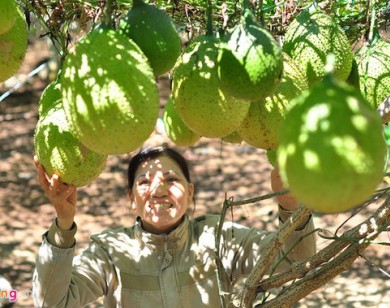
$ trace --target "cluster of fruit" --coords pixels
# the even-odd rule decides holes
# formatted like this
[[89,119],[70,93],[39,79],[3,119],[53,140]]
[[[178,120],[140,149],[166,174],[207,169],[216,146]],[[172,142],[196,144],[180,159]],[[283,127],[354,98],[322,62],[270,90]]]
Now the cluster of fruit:
[[128,153],[140,147],[153,131],[158,117],[159,99],[155,78],[172,70],[172,94],[165,106],[163,117],[164,127],[170,139],[179,146],[195,145],[201,137],[218,138],[228,142],[246,142],[251,145],[266,150],[278,165],[285,183],[301,202],[311,208],[324,212],[337,212],[349,209],[366,200],[382,180],[387,152],[381,119],[375,109],[390,94],[390,43],[377,37],[354,54],[345,34],[334,19],[320,10],[311,8],[303,11],[291,22],[281,44],[257,22],[246,0],[241,20],[221,39],[210,30],[195,39],[183,50],[178,32],[171,18],[163,11],[140,0],[134,0],[132,8],[120,22],[117,31],[102,23],[78,42],[66,57],[57,79],[45,91],[40,102],[40,116],[34,140],[37,156],[50,175],[56,171],[66,183],[83,186],[95,179],[103,169],[108,155]]
[[[165,123],[170,119],[168,132],[175,131],[169,135],[177,144],[190,145],[197,141],[196,136],[217,137],[230,142],[244,141],[253,146],[267,150],[268,156],[278,163],[282,177],[290,190],[306,206],[325,213],[333,213],[351,209],[366,200],[374,191],[383,178],[387,151],[383,135],[382,122],[376,110],[381,102],[390,94],[389,62],[390,56],[390,43],[379,38],[365,45],[354,54],[345,34],[334,19],[320,10],[303,10],[289,26],[280,50],[273,38],[253,20],[250,13],[244,14],[241,21],[222,42],[209,35],[201,36],[183,52],[174,69],[172,94],[173,104],[176,109],[176,116],[164,116]],[[165,112],[172,112],[173,106]]]
[[[348,210],[366,201],[382,181],[387,159],[387,149],[383,134],[382,120],[376,110],[380,104],[390,93],[389,65],[390,61],[390,43],[377,37],[371,42],[365,44],[354,54],[350,51],[351,47],[333,18],[319,11],[305,11],[288,27],[283,48],[303,70],[309,81],[309,88],[290,102],[291,106],[282,124],[279,134],[279,141],[276,158],[279,164],[282,176],[289,188],[305,206],[326,213],[334,213]],[[334,69],[328,73],[325,59],[330,54],[334,55]]]
[[153,131],[158,117],[159,107],[159,96],[155,78],[171,69],[181,51],[181,43],[178,33],[169,16],[164,12],[139,0],[135,0],[131,9],[121,21],[117,30],[104,23],[99,25],[80,40],[68,54],[56,79],[44,91],[40,100],[39,119],[34,138],[35,153],[49,175],[57,173],[65,183],[77,186],[85,186],[97,178],[104,169],[108,155],[122,154],[130,152],[141,146]]

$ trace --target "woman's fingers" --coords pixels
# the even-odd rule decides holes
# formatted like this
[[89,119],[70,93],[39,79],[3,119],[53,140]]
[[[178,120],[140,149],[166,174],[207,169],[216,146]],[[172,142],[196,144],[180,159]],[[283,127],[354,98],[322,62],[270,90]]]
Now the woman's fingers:
[[52,192],[57,193],[59,192],[60,182],[59,176],[57,174],[53,174],[53,175],[50,180],[50,188]]
[[66,200],[69,195],[71,194],[70,191],[69,186],[64,183],[61,183],[60,178],[57,174],[53,174],[49,181],[50,185],[49,184],[49,189],[52,197],[58,198],[62,200]]
[[77,187],[72,185],[68,185],[61,182],[60,175],[54,174],[50,177],[45,171],[43,166],[39,162],[36,156],[34,156],[34,164],[37,170],[39,182],[43,189],[46,196],[54,207],[58,216],[67,221],[73,221],[76,212],[77,196]]
[[284,189],[284,185],[281,178],[279,171],[279,170],[277,167],[273,169],[271,173],[271,185],[274,192],[279,191]]
[[51,199],[54,198],[63,199],[65,200],[74,193],[76,187],[62,183],[61,182],[60,178],[56,173],[51,177],[46,173],[43,167],[39,162],[37,156],[34,156],[34,164],[37,170],[38,174],[39,181],[44,190],[46,195]]
[[40,180],[46,183],[47,182],[48,182],[50,178],[46,173],[43,167],[39,162],[36,155],[35,157],[34,155],[34,164],[37,170],[38,174]]
[[66,203],[70,203],[74,205],[76,204],[76,199],[77,187],[72,185],[65,184],[60,182],[60,179],[58,175],[54,175],[52,179],[52,191],[53,197],[57,199],[61,203],[65,202]]
[[76,189],[76,187],[74,186],[61,183],[61,184],[57,189],[58,194],[63,198],[67,200],[71,195],[75,193]]
[[[276,198],[278,202],[284,209],[289,210],[295,210],[298,206],[298,202],[296,198],[290,193],[289,193],[278,196],[276,196]],[[274,192],[276,192],[281,191],[286,189],[281,177],[279,170],[276,166],[272,171],[271,174],[271,187]]]
[[36,155],[35,157],[34,155],[34,164],[38,173],[38,179],[40,184],[43,188],[45,192],[49,189],[49,184],[50,186],[49,179],[43,167],[39,162]]

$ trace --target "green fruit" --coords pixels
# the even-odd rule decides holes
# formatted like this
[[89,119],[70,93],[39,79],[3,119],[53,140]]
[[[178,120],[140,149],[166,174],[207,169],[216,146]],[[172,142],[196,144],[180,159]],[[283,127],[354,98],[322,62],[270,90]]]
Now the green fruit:
[[279,141],[279,137],[280,127],[291,104],[292,99],[301,94],[304,90],[308,89],[308,82],[304,75],[296,64],[287,54],[283,53],[284,61],[284,72],[281,82],[276,90],[272,95],[267,97],[264,100],[252,102],[247,116],[243,121],[238,131],[245,142],[255,147],[268,150],[277,148]]
[[277,163],[277,151],[276,149],[274,150],[270,150],[266,151],[266,156],[269,163],[270,163],[274,168]]
[[181,40],[173,21],[167,13],[150,4],[146,4],[141,0],[133,0],[133,6],[121,21],[119,27],[119,31],[124,34],[136,43],[144,53],[149,60],[155,76],[161,75],[172,69],[181,52]]
[[217,72],[217,58],[219,41],[211,35],[205,35],[197,38],[185,51],[179,58],[174,70],[173,74],[172,95],[176,110],[185,124],[193,131],[198,134],[210,138],[221,138],[226,136],[236,130],[248,112],[249,107],[249,103],[241,102],[222,91],[219,87]]
[[218,57],[218,73],[221,89],[234,97],[242,100],[251,101],[259,100],[271,94],[275,89],[280,81],[283,67],[283,61],[280,47],[276,41],[270,33],[255,23],[251,12],[247,9],[244,13],[243,17],[238,25],[236,25],[221,48]]
[[334,75],[340,80],[345,81],[348,77],[351,70],[353,54],[347,36],[338,24],[336,20],[329,15],[319,10],[312,12],[304,9],[290,24],[287,29],[283,45],[283,50],[293,58],[300,66],[306,76],[311,86],[316,82],[321,80],[325,74],[325,67],[328,54],[333,53],[335,57]]
[[139,147],[150,135],[153,131],[158,117],[159,107],[159,95],[152,71],[145,56],[136,44],[114,30],[103,28],[98,28],[90,33],[76,44],[74,51],[68,55],[64,62],[60,79],[64,110],[73,131],[82,143],[93,151],[108,155],[129,153]]
[[54,81],[50,83],[49,83],[43,91],[40,98],[39,103],[39,117],[41,118],[45,116],[57,103],[62,103],[62,96],[61,91],[60,84],[58,81]]
[[178,146],[191,146],[198,142],[201,136],[195,133],[186,126],[178,114],[174,106],[173,99],[169,98],[164,108],[163,119],[164,127],[168,137]]
[[309,208],[325,213],[336,213],[345,211],[357,206],[369,198],[383,178],[386,155],[386,146],[382,130],[381,120],[378,114],[368,106],[364,98],[355,88],[330,76],[326,76],[324,80],[297,98],[295,104],[288,113],[281,129],[278,151],[278,162],[282,178],[287,187],[297,199]]
[[28,40],[28,34],[26,22],[22,13],[18,8],[17,13],[15,17],[15,21],[12,27],[6,32],[0,35],[0,82],[4,81],[11,77],[15,74],[20,67],[24,59],[26,53]]
[[366,98],[372,107],[375,109],[383,102],[390,93],[390,42],[379,39],[370,45],[368,44],[363,45],[357,52],[355,55],[357,66],[358,83],[361,92]]
[[238,131],[235,131],[222,138],[222,141],[229,143],[235,144],[239,144],[242,143],[243,140],[241,136]]
[[15,1],[13,0],[0,0],[0,35],[5,33],[9,31],[13,26],[17,18],[18,12],[17,6]]
[[97,178],[105,168],[107,157],[106,155],[96,153],[90,150],[81,143],[71,132],[60,102],[57,102],[48,112],[45,116],[38,121],[35,131],[34,140],[35,151],[39,161],[42,165],[49,176],[55,174],[59,175],[61,181],[67,184],[79,187],[84,186],[89,184]]
[[390,127],[389,125],[385,125],[383,130],[384,132],[384,136],[387,148],[386,164],[385,165],[384,171],[387,172],[388,172],[388,167],[390,155]]

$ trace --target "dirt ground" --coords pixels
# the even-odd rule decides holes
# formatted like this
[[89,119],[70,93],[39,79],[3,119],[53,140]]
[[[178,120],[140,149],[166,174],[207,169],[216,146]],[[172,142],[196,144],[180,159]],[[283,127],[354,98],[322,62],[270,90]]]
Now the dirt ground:
[[[35,259],[41,240],[41,236],[47,229],[55,217],[54,211],[44,195],[38,183],[32,159],[34,154],[33,140],[34,128],[38,118],[37,111],[40,94],[48,82],[48,69],[46,68],[37,75],[31,77],[16,91],[0,102],[0,274],[7,278],[18,293],[18,298],[13,307],[32,307],[31,282]],[[197,190],[195,216],[207,213],[220,213],[225,194],[239,200],[260,196],[270,192],[269,178],[271,169],[263,150],[252,147],[244,143],[239,145],[223,143],[219,140],[203,138],[197,145],[190,148],[178,148],[190,162],[194,182]],[[362,257],[355,261],[352,267],[296,304],[295,307],[390,307],[390,247],[383,245],[371,245],[364,253]],[[77,240],[79,250],[86,246],[89,235],[109,227],[120,225],[131,225],[134,221],[134,216],[129,209],[129,203],[126,197],[126,168],[130,155],[110,156],[105,170],[95,182],[79,190],[79,206],[77,218],[79,229]],[[245,225],[273,230],[276,228],[277,207],[274,199],[268,199],[261,202],[236,209],[233,213],[233,219]],[[52,55],[44,39],[31,40],[24,64],[14,78],[0,85],[0,96],[14,86],[18,81],[23,82],[32,70],[48,60]],[[350,213],[331,215],[314,214],[315,225],[331,235],[352,214]],[[374,204],[350,219],[345,226],[346,230],[364,220],[378,206]],[[172,144],[159,127],[145,144]],[[159,81],[162,107],[169,93],[169,81],[162,77]],[[377,242],[389,242],[389,233],[382,233]],[[330,243],[326,240],[318,237],[319,249]],[[100,307],[99,303],[90,306]]]

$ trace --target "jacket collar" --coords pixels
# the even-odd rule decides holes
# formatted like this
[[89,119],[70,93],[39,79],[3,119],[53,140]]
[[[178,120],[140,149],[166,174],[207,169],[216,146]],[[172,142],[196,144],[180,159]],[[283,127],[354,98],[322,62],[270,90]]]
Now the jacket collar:
[[187,240],[189,231],[189,219],[187,215],[185,215],[183,221],[172,231],[168,234],[159,234],[159,235],[151,233],[147,231],[142,228],[141,219],[140,217],[137,217],[135,227],[135,237],[142,243],[148,245],[162,245],[168,243],[168,245],[176,245],[174,246],[180,245]]

